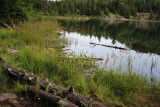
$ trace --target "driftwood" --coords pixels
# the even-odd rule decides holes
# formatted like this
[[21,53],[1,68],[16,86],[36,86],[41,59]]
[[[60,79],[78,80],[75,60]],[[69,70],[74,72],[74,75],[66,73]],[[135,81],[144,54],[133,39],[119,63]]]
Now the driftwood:
[[61,49],[49,48],[50,51],[69,51],[71,49]]
[[104,60],[103,58],[96,58],[92,57],[94,58],[84,57],[80,57],[80,59],[93,61],[97,61]]
[[65,35],[65,33],[60,31],[57,31],[57,34],[61,36]]
[[71,31],[71,29],[63,28],[65,27],[60,27],[60,29],[67,31]]
[[[93,57],[94,58],[90,57],[75,57],[75,59],[79,59],[91,61],[98,61],[105,60],[103,58],[99,58]],[[74,56],[66,56],[66,58],[74,58]]]
[[109,45],[99,44],[91,42],[89,43],[92,44],[96,46],[97,45],[103,46],[106,47],[115,48],[116,49],[127,50],[126,48],[125,48],[114,46]]
[[65,58],[71,58],[84,60],[93,61],[98,61],[105,60],[103,58],[91,57],[86,56],[86,54],[83,55],[85,56],[79,57],[74,57],[73,54],[69,53],[66,55],[65,54]]
[[2,26],[4,26],[9,29],[12,30],[14,29],[7,24],[0,20],[0,23],[4,25]]
[[70,49],[60,49],[60,51],[68,51],[72,49]]
[[66,99],[67,100],[72,102],[79,106],[83,107],[87,107],[91,106],[96,107],[107,107],[107,106],[99,102],[97,102],[93,100],[90,98],[88,98],[75,92],[74,91],[73,87],[70,87],[69,90],[68,90],[64,88],[51,83],[48,80],[48,78],[44,79],[39,78],[34,75],[33,73],[28,73],[24,71],[26,70],[20,70],[10,66],[2,63],[0,62],[3,67],[5,71],[5,73],[6,73],[10,76],[23,81],[27,81],[30,84],[36,84],[43,88],[44,90],[46,87],[50,87],[49,88],[48,90],[53,93],[60,92],[62,93],[58,96],[62,96],[61,97]]
[[40,97],[44,100],[52,104],[61,104],[66,107],[79,107],[65,99],[59,97],[52,94],[51,94],[39,89],[32,86],[29,86],[28,84],[27,88],[27,92],[32,93],[34,93],[36,96],[38,93],[39,97]]

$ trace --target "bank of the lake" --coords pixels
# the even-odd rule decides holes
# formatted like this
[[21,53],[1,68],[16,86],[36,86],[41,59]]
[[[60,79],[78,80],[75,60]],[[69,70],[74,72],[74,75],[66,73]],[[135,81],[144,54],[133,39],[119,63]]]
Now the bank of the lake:
[[[59,50],[64,47],[68,46],[69,42],[66,38],[60,37],[58,36],[57,32],[60,26],[56,21],[40,21],[42,22],[26,23],[22,24],[18,26],[12,31],[7,30],[5,29],[1,30],[0,35],[0,56],[5,62],[7,64],[17,68],[24,69],[29,72],[34,74],[42,78],[48,78],[52,82],[59,85],[67,88],[71,86],[75,87],[75,91],[86,96],[110,106],[158,106],[160,103],[160,85],[158,81],[154,80],[152,83],[148,82],[147,78],[141,75],[137,75],[137,74],[131,71],[121,72],[117,72],[113,70],[109,70],[107,71],[99,68],[94,62],[85,60],[79,58],[75,58],[76,56],[72,58],[66,58],[66,54],[62,52],[55,50]],[[0,72],[0,76],[1,82],[0,87],[0,92],[4,92],[8,91],[16,93],[20,95],[24,91],[25,84],[14,82],[13,88],[8,88],[7,84],[8,80],[7,76],[2,73],[4,72],[1,68]],[[89,76],[87,75],[88,71],[91,72]],[[17,51],[10,51],[8,51],[12,49]]]
[[150,22],[159,23],[160,21],[159,19],[149,18],[151,17],[147,18],[144,18],[144,15],[142,15],[146,13],[140,13],[142,14],[141,16],[133,17],[133,16],[129,18],[124,18],[126,17],[118,15],[114,14],[111,14],[111,12],[109,16],[92,16],[78,15],[71,15],[63,16],[59,15],[51,16],[43,16],[43,19],[49,19],[54,20],[52,19],[61,20],[82,20],[86,21],[84,20],[95,19],[99,19],[107,21],[113,20],[114,21],[127,21],[142,22]]

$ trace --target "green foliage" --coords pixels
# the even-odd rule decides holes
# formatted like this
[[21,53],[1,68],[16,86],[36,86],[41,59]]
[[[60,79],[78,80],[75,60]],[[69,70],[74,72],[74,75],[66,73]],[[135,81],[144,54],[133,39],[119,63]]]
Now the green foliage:
[[[63,39],[61,39],[57,36],[55,31],[59,30],[57,22],[45,21],[47,22],[26,23],[20,26],[15,28],[15,30],[9,33],[3,31],[4,37],[3,35],[1,46],[4,42],[6,44],[6,48],[13,46],[19,50],[19,52],[14,54],[5,53],[1,53],[4,58],[5,55],[6,62],[19,68],[26,69],[26,71],[31,72],[38,76],[42,78],[49,78],[49,80],[59,85],[61,85],[67,88],[68,87],[73,86],[76,92],[78,92],[86,96],[86,97],[90,97],[97,101],[100,101],[106,104],[113,106],[147,106],[146,102],[152,103],[153,100],[158,104],[160,92],[159,89],[160,89],[159,84],[153,83],[148,83],[147,78],[132,72],[133,71],[121,72],[110,70],[108,71],[99,69],[95,64],[89,61],[83,60],[75,56],[72,58],[68,58],[62,55],[62,53],[51,49],[55,48],[58,49],[62,49],[60,44],[64,44]],[[122,28],[118,23],[116,26],[110,26],[105,23],[100,23],[101,27],[97,27],[97,22],[95,22],[96,27],[89,23],[84,26],[78,23],[76,26],[80,26],[84,29],[77,29],[83,33],[87,33],[90,35],[94,34],[93,29],[95,32],[94,28],[99,29],[103,29],[101,28],[108,29],[103,24],[107,25],[111,29],[115,32],[119,30],[115,27],[117,26],[121,32]],[[21,93],[25,88],[18,82],[16,86],[14,91],[17,93]],[[86,71],[91,69],[91,67],[95,67],[95,70],[91,71],[90,77],[86,76]],[[19,43],[21,40],[20,46],[15,42],[11,42],[11,44],[7,45],[6,41],[10,40],[11,41],[16,39]],[[92,31],[86,31],[88,27],[93,27]],[[131,30],[130,26],[122,29],[127,29]],[[106,35],[104,33],[98,32],[102,36]],[[61,92],[54,93],[61,96]],[[49,91],[47,86],[45,91]],[[61,103],[58,104],[62,107]]]
[[8,79],[4,77],[6,76],[3,74],[3,69],[1,65],[0,66],[0,91],[1,91],[3,86],[6,84],[7,80]]
[[27,90],[27,87],[23,84],[22,84],[18,81],[19,82],[15,82],[14,87],[14,93],[18,94],[22,94],[22,92]]
[[0,3],[1,4],[0,9],[0,20],[2,20],[4,22],[11,24],[16,24],[20,21],[28,20],[30,16],[32,9],[31,4],[27,3],[23,0],[1,0]]
[[106,16],[102,10],[100,13],[100,16]]
[[131,16],[137,16],[135,15],[139,12],[141,13],[148,12],[150,13],[151,11],[159,17],[156,18],[159,18],[160,16],[160,11],[159,13],[160,7],[160,1],[156,0],[118,0],[62,0],[53,2],[51,1],[40,0],[39,2],[36,0],[34,2],[32,1],[36,9],[45,12],[43,13],[47,13],[50,15],[54,15],[52,14],[57,13],[61,15],[65,15],[67,13],[71,13],[72,15],[76,14],[81,15],[85,15],[89,16],[91,15],[100,16],[102,11],[105,13],[103,14],[109,15],[109,12],[116,14],[118,14],[124,16],[128,18]]
[[57,102],[58,107],[65,107],[65,105],[63,105],[63,103],[59,101],[58,104]]

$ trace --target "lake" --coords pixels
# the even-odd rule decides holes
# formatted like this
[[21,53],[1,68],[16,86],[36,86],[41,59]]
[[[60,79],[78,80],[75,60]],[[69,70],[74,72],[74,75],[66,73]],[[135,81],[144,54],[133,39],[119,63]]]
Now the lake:
[[[117,71],[119,72],[132,71],[138,73],[136,74],[141,74],[146,75],[150,77],[160,78],[160,23],[143,22],[125,21],[113,21],[115,20],[108,21],[97,19],[93,19],[91,20],[84,21],[68,20],[59,20],[59,23],[61,23],[61,26],[66,28],[70,30],[69,31],[65,31],[65,37],[68,38],[71,42],[70,46],[65,47],[71,49],[71,50],[67,52],[72,52],[76,54],[74,55],[79,55],[81,54],[90,57],[94,57],[101,58],[105,59],[103,61],[99,61],[97,62],[101,68],[104,68],[108,70],[112,69]],[[127,49],[127,50],[118,49],[111,47],[107,47],[104,45],[115,46]],[[95,44],[90,44],[91,42]],[[97,45],[97,44],[101,44],[102,45]]]

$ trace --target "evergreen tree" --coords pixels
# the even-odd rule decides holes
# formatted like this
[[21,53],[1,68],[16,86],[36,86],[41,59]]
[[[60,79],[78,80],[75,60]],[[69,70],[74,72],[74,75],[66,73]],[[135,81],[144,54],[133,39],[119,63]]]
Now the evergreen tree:
[[1,20],[6,23],[15,23],[15,25],[18,21],[22,21],[27,20],[29,15],[28,14],[31,9],[31,5],[25,3],[25,1],[21,0],[1,0],[0,3],[0,20]]

